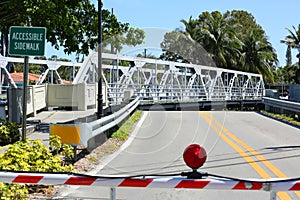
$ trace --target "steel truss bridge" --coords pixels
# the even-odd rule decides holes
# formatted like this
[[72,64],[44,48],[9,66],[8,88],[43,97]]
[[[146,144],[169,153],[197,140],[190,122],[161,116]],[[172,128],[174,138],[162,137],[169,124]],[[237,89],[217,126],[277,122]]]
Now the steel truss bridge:
[[[138,96],[142,101],[161,102],[178,102],[213,101],[255,100],[261,100],[264,90],[264,84],[262,76],[258,74],[249,73],[213,67],[191,64],[135,57],[123,56],[112,54],[106,54],[102,54],[103,62],[103,73],[104,81],[108,89],[108,96],[110,104],[117,104],[123,101],[128,93],[132,96]],[[99,79],[95,76],[90,76],[97,73],[98,57],[97,52],[92,52],[85,60],[78,72],[73,82],[75,84],[85,82],[89,83]]]
[[[184,63],[175,62],[144,58],[102,53],[103,63],[102,68],[103,84],[107,89],[107,97],[110,105],[120,104],[125,100],[134,96],[140,97],[141,101],[155,102],[159,103],[168,102],[189,102],[210,101],[261,100],[264,92],[264,84],[262,75],[213,67]],[[57,71],[60,67],[65,66],[72,67],[72,70],[79,69],[74,78],[72,84],[88,83],[97,83],[98,57],[98,52],[92,52],[86,58],[83,63],[79,63],[39,60],[29,60],[29,63],[36,64],[47,65],[47,69],[40,75],[40,79],[36,84],[38,85],[43,83],[48,74],[52,83],[53,81],[53,73],[59,79],[58,82],[63,84]],[[11,85],[15,87],[14,83],[6,69],[7,62],[14,62],[21,63],[25,61],[22,58],[0,57],[0,65],[10,80]]]

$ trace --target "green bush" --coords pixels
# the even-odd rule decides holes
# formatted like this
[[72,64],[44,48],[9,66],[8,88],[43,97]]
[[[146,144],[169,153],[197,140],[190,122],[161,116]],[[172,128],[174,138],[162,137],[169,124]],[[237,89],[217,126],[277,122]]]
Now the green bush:
[[61,154],[62,157],[63,155],[64,160],[64,164],[66,164],[74,158],[74,151],[73,147],[67,144],[65,144],[61,143],[61,138],[59,136],[55,135],[50,135],[49,146],[50,146],[49,148],[52,154],[56,155]]
[[5,146],[3,145],[11,144],[19,140],[20,140],[20,133],[18,129],[20,128],[20,125],[16,123],[13,122],[3,121],[0,119],[0,146]]
[[[72,147],[68,147],[61,144],[57,136],[53,136],[55,137],[50,137],[50,144],[53,143],[52,140],[55,140],[56,145],[66,148],[60,152],[62,152],[62,154],[57,154],[53,155],[46,146],[42,144],[40,140],[33,140],[19,141],[13,144],[10,144],[3,154],[0,154],[0,170],[3,171],[7,170],[18,171],[45,172],[70,172],[74,170],[73,165],[67,163],[61,158],[63,153],[71,157]],[[29,188],[38,188],[35,186],[30,186],[22,184],[8,184],[0,183],[0,199],[26,199],[29,192]],[[66,149],[67,153],[63,151]]]

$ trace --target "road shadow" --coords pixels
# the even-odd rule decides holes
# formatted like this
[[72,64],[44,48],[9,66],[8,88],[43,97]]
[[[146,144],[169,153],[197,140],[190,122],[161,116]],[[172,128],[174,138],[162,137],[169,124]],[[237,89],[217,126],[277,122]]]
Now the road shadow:
[[276,147],[267,147],[263,149],[272,150],[276,150],[291,149],[299,149],[300,147],[300,146],[280,146]]

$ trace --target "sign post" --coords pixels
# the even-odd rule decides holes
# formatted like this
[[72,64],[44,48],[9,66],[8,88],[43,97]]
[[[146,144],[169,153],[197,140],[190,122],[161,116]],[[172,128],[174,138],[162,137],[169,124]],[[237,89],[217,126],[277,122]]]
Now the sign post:
[[21,56],[25,56],[24,61],[23,78],[23,82],[22,113],[22,141],[26,141],[26,130],[27,100],[27,96],[28,74],[28,64],[29,56],[43,56],[45,53],[46,28],[40,27],[29,27],[11,26],[10,30],[9,55]]
[[26,139],[26,130],[27,118],[26,120],[27,114],[27,100],[28,96],[27,94],[28,76],[28,66],[29,56],[25,56],[24,61],[23,78],[23,88],[22,107],[22,141],[25,141]]

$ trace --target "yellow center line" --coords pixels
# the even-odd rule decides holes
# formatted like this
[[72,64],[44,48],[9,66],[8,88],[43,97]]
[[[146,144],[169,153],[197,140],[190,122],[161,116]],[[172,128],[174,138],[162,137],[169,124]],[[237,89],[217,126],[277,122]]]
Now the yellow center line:
[[[281,178],[288,178],[288,176],[286,175],[279,169],[269,161],[262,155],[260,154],[248,145],[239,139],[234,135],[225,127],[215,118],[213,117],[211,113],[207,112],[204,113],[207,114],[227,135],[239,144],[244,148],[250,153],[253,155],[267,167],[273,173],[278,177]],[[295,192],[298,197],[300,198],[300,192]]]
[[254,168],[261,177],[267,179],[272,177],[257,163],[256,163],[254,159],[252,158],[244,151],[237,145],[233,142],[226,136],[222,132],[222,130],[218,129],[212,122],[210,119],[200,113],[201,117],[209,124],[211,128],[213,128],[216,133],[226,142],[238,153]]
[[[205,112],[199,112],[200,115],[224,141],[232,147],[235,151],[241,155],[244,160],[248,162],[248,163],[262,178],[267,179],[272,177],[252,158],[244,151],[237,145],[233,142],[234,141],[247,150],[249,153],[253,155],[259,160],[277,176],[281,178],[283,178],[288,177],[285,175],[269,161],[249,146],[236,137],[227,129],[210,114],[211,113]],[[285,192],[278,192],[278,197],[283,200],[288,200],[292,198]],[[220,129],[216,127],[213,123],[214,121],[220,128]],[[232,141],[228,138],[231,138],[233,141]],[[279,176],[284,176],[282,177]]]
[[280,178],[287,178],[287,176],[277,168],[269,161],[262,155],[260,154],[248,145],[239,139],[234,135],[226,128],[215,118],[210,114],[211,113],[206,112],[207,115],[211,117],[211,118],[221,129],[223,131],[231,138],[239,144],[244,148],[250,153],[253,155],[260,161],[268,168],[277,176]]

